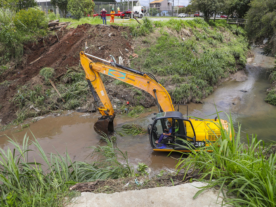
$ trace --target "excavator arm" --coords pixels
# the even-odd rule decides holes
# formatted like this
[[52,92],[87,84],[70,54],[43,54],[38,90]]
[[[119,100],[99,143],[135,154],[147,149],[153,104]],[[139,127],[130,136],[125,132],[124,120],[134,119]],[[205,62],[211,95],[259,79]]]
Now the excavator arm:
[[[160,112],[174,111],[174,107],[170,96],[166,89],[162,85],[157,82],[154,77],[145,73],[110,62],[102,59],[102,61],[108,62],[113,65],[108,65],[98,62],[93,62],[89,57],[98,58],[94,56],[81,52],[80,57],[81,64],[85,72],[87,81],[90,88],[94,97],[95,104],[102,116],[99,120],[94,126],[95,131],[99,133],[103,132],[107,134],[114,131],[113,125],[113,121],[115,117],[114,110],[106,92],[104,85],[101,78],[100,73],[111,77],[134,86],[143,90],[147,92],[153,96],[156,100]],[[97,99],[96,92],[100,100],[104,107],[101,107]]]

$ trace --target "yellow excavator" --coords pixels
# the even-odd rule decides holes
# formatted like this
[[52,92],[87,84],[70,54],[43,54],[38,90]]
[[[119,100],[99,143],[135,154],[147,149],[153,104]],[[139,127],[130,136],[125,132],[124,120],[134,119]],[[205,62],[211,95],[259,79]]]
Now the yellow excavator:
[[[162,86],[152,74],[142,72],[117,64],[113,56],[113,61],[108,61],[84,52],[80,52],[80,58],[81,64],[85,72],[87,81],[94,98],[94,103],[100,112],[101,116],[94,126],[95,131],[100,134],[110,134],[114,132],[113,121],[115,117],[115,113],[110,100],[105,89],[100,73],[111,77],[141,89],[147,92],[155,98],[159,111],[153,118],[153,123],[149,125],[148,130],[150,143],[154,151],[168,151],[176,150],[185,152],[189,152],[191,146],[196,149],[204,146],[208,146],[211,142],[216,141],[220,136],[220,130],[218,126],[219,122],[218,118],[212,119],[200,120],[184,118],[181,112],[175,110],[170,96],[166,89]],[[228,130],[228,124],[226,120],[221,120],[222,125],[225,130]],[[93,58],[103,62],[94,62],[89,58]],[[165,133],[165,136],[160,141],[160,136]],[[100,99],[101,103],[99,103],[98,98]]]

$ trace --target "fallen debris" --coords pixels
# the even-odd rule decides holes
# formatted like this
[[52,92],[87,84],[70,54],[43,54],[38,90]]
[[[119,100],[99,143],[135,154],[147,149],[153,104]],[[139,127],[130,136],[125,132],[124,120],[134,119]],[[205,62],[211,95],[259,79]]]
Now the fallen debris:
[[65,100],[64,100],[59,92],[54,84],[50,79],[49,81],[58,94],[64,103],[65,103]]

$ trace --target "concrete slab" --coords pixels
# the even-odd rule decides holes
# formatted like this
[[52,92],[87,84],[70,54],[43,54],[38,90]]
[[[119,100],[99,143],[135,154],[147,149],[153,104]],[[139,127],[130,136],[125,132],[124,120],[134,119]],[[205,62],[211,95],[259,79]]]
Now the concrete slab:
[[221,205],[223,196],[221,194],[218,198],[218,191],[212,189],[205,192],[195,199],[193,197],[199,189],[197,187],[202,187],[207,185],[204,183],[198,182],[195,182],[171,187],[163,187],[147,189],[121,192],[119,193],[107,194],[81,193],[81,196],[74,198],[71,203],[66,207],[130,207],[128,206],[135,207],[189,207],[220,207]]

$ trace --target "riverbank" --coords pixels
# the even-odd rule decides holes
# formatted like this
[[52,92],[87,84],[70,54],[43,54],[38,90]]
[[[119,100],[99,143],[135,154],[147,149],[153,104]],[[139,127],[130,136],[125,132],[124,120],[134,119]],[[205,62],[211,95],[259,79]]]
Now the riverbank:
[[[121,56],[124,65],[129,66],[144,72],[149,72],[155,75],[158,81],[166,87],[175,103],[199,102],[213,92],[222,78],[227,77],[232,73],[243,68],[246,62],[247,44],[244,32],[240,27],[229,26],[222,20],[209,25],[200,19],[188,21],[172,20],[164,22],[154,22],[146,21],[139,27],[132,25],[125,27],[113,25],[109,26],[85,24],[72,29],[62,31],[43,39],[39,40],[37,44],[29,43],[24,46],[24,54],[22,63],[14,66],[11,62],[1,67],[6,69],[1,72],[0,85],[0,114],[1,124],[5,125],[12,122],[16,124],[22,123],[28,117],[40,116],[54,111],[58,113],[62,110],[71,110],[80,107],[79,110],[86,112],[94,112],[93,99],[86,82],[84,73],[79,63],[79,52],[87,45],[86,52],[90,53],[101,58],[108,59],[111,53],[117,61]],[[130,102],[132,114],[141,113],[144,109],[155,105],[154,99],[145,92],[110,78],[102,76],[109,96],[115,109],[119,113],[124,110],[126,101]],[[137,108],[134,106],[143,106]],[[171,48],[167,48],[169,44]]]
[[[275,189],[266,183],[274,183],[276,178],[274,167],[276,163],[275,146],[263,146],[262,142],[257,140],[256,136],[244,144],[241,139],[241,127],[236,131],[234,138],[230,138],[234,131],[234,127],[231,117],[229,117],[229,132],[219,126],[221,137],[214,143],[197,151],[191,149],[191,153],[183,155],[177,159],[170,158],[171,162],[177,161],[174,171],[161,170],[153,173],[143,162],[134,167],[130,162],[127,153],[121,150],[112,142],[104,138],[107,144],[94,145],[92,154],[95,160],[85,161],[79,161],[69,156],[68,151],[64,154],[47,154],[36,139],[32,142],[25,136],[21,144],[10,140],[10,147],[5,150],[1,149],[2,156],[0,160],[3,165],[2,172],[7,177],[0,177],[0,190],[6,196],[1,199],[3,204],[12,203],[19,206],[26,204],[45,206],[60,206],[76,204],[84,199],[88,202],[99,197],[103,198],[102,202],[122,195],[130,195],[129,199],[121,198],[122,203],[133,199],[146,200],[145,192],[158,192],[163,195],[167,192],[174,192],[174,188],[182,190],[179,195],[187,193],[184,183],[190,183],[190,191],[187,198],[192,204],[196,204],[207,196],[209,188],[211,193],[214,188],[218,191],[210,197],[210,202],[217,202],[216,197],[222,190],[226,193],[224,198],[217,200],[234,206],[249,203],[253,205],[261,202],[265,206],[275,206],[274,201],[267,195],[274,195]],[[200,181],[206,184],[200,184],[202,189],[192,188],[196,181]],[[36,161],[39,154],[43,158],[41,162]],[[80,198],[78,192],[92,192],[93,194],[83,193]],[[162,199],[161,206],[167,204]],[[120,194],[115,192],[130,191]],[[141,189],[150,189],[143,191],[136,192]],[[14,148],[14,156],[11,155]],[[168,203],[172,203],[169,197]],[[245,186],[243,179],[247,182]]]
[[270,83],[271,81],[271,86],[267,91],[268,94],[267,95],[266,100],[265,98],[266,102],[267,102],[272,105],[276,106],[276,62],[275,60],[275,65],[273,69],[271,69],[269,77]]

